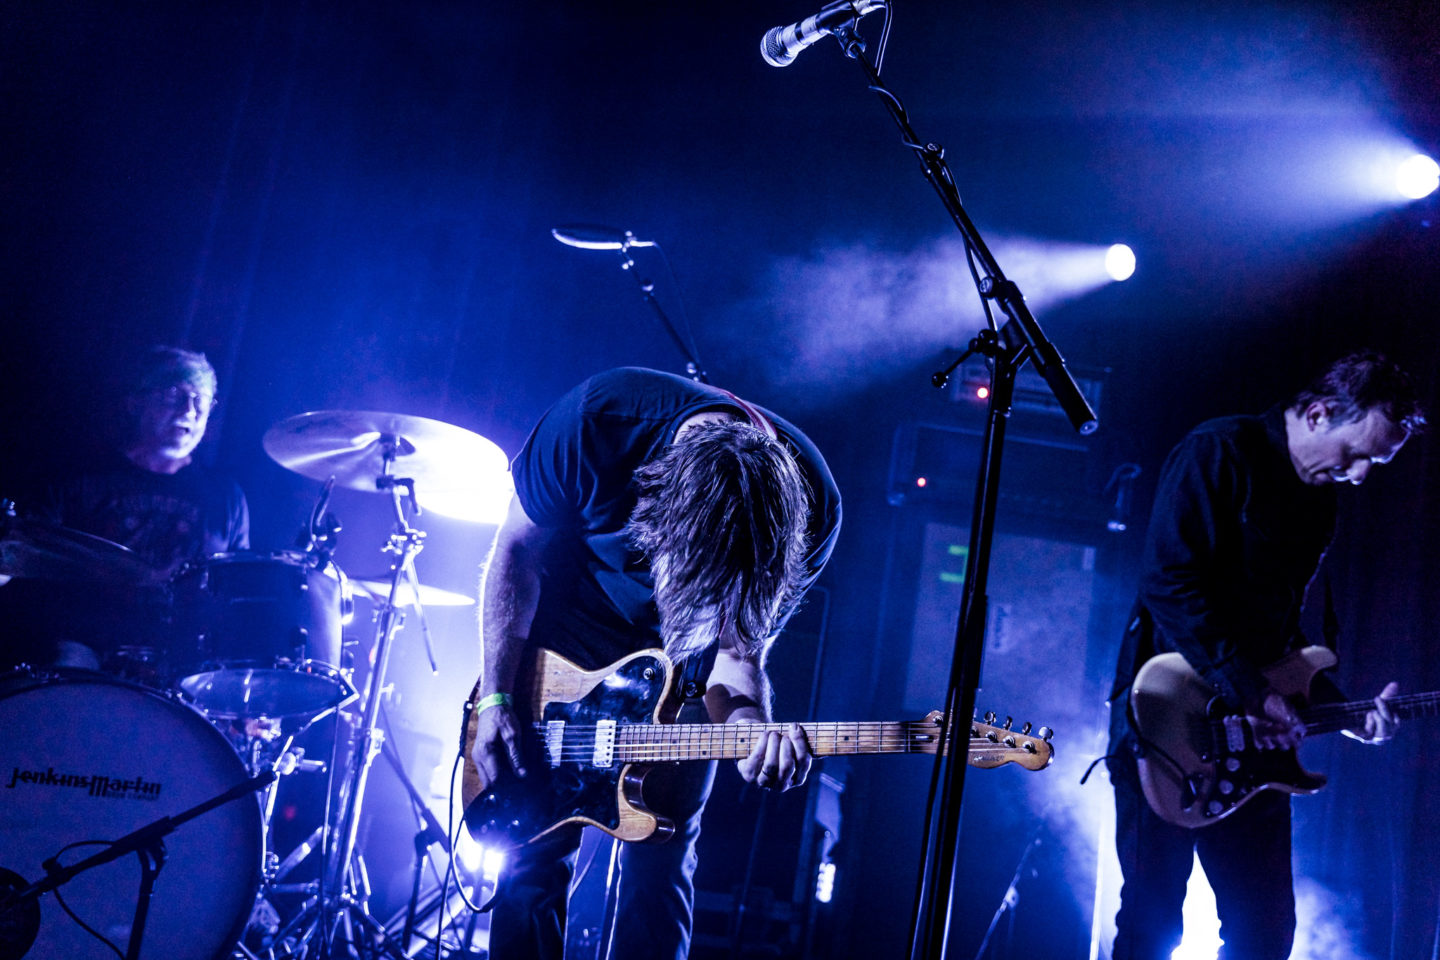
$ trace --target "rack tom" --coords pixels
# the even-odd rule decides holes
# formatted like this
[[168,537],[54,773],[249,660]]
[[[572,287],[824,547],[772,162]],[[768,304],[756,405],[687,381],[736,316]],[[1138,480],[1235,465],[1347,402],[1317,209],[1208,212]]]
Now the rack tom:
[[215,718],[318,716],[356,697],[355,690],[340,668],[343,625],[350,616],[352,602],[346,578],[334,564],[300,552],[254,553],[217,554],[180,572],[173,583],[175,636],[172,651],[180,689],[200,708]]

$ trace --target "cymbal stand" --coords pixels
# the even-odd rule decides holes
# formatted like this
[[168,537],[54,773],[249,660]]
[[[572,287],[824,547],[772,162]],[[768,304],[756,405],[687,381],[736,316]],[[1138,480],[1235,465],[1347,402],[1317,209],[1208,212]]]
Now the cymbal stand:
[[[396,525],[383,551],[393,555],[389,595],[383,603],[378,603],[372,664],[363,696],[364,707],[354,739],[352,766],[342,792],[342,809],[339,821],[339,846],[321,874],[321,890],[312,907],[319,915],[314,931],[321,935],[319,957],[328,958],[345,955],[336,950],[338,940],[348,947],[348,956],[364,958],[382,956],[403,960],[401,946],[389,941],[384,927],[368,910],[369,885],[363,862],[355,850],[370,767],[381,751],[384,735],[378,724],[393,638],[404,617],[398,597],[400,583],[408,578],[414,586],[413,560],[423,548],[426,533],[409,525],[406,504],[417,515],[421,512],[414,490],[414,480],[393,475],[396,458],[405,451],[401,437],[382,437],[385,448],[382,473],[376,480],[376,489],[390,494]],[[364,929],[365,941],[356,940],[356,925]],[[335,891],[327,895],[327,885]],[[345,939],[338,937],[343,927]]]

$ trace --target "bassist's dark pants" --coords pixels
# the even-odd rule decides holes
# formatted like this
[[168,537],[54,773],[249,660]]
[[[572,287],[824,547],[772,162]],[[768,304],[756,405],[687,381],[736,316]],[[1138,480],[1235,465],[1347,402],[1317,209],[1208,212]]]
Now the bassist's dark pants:
[[1264,791],[1221,821],[1195,831],[1168,824],[1154,814],[1143,796],[1135,760],[1134,739],[1123,716],[1114,718],[1108,766],[1116,798],[1116,845],[1123,877],[1113,960],[1168,960],[1182,939],[1182,904],[1196,854],[1215,893],[1224,946],[1219,960],[1284,960],[1289,956],[1296,927],[1291,862],[1290,796],[1276,791]]
[[[616,960],[684,960],[689,951],[694,893],[695,848],[703,809],[713,783],[715,763],[690,762],[654,768],[643,782],[645,805],[675,821],[675,834],[661,843],[625,843],[621,848],[615,925],[609,955]],[[567,828],[504,865],[491,917],[489,956],[494,960],[560,960],[564,950],[566,902],[581,831]],[[688,705],[678,719],[682,722],[701,722],[705,718]]]

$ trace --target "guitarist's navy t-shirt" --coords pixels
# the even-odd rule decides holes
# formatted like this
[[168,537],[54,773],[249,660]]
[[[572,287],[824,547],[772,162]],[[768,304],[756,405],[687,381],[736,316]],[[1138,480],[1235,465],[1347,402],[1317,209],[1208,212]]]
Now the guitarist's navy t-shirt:
[[[637,501],[632,479],[635,469],[665,453],[682,421],[701,411],[724,410],[747,416],[726,391],[670,374],[641,368],[619,368],[591,377],[561,398],[542,417],[512,465],[517,496],[528,517],[537,525],[569,534],[551,537],[545,555],[539,603],[531,639],[591,669],[598,669],[630,653],[660,644],[658,617],[653,600],[653,583],[647,562],[629,544],[624,530]],[[808,438],[791,423],[762,408],[782,441],[792,450],[811,491],[807,589],[820,572],[834,547],[841,516],[839,492],[823,459]]]

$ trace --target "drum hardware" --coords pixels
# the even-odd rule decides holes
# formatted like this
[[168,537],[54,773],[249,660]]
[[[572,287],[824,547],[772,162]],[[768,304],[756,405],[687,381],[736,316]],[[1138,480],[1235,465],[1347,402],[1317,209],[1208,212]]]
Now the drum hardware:
[[[330,817],[275,867],[263,892],[302,894],[306,899],[298,912],[274,934],[275,942],[293,951],[287,957],[390,957],[403,960],[402,950],[368,911],[370,886],[357,841],[370,768],[383,751],[405,784],[410,786],[379,724],[382,703],[392,686],[386,682],[395,633],[411,613],[418,619],[432,671],[438,670],[424,610],[425,605],[456,606],[474,603],[472,598],[421,585],[414,559],[423,550],[426,534],[411,524],[423,509],[458,519],[494,521],[494,490],[503,486],[508,494],[508,462],[498,446],[466,429],[426,418],[376,412],[322,411],[294,416],[270,428],[262,440],[267,453],[281,466],[326,484],[298,546],[329,561],[326,549],[339,526],[323,510],[333,486],[384,494],[389,499],[396,523],[382,551],[392,558],[388,574],[361,578],[358,587],[374,603],[372,659],[359,700],[360,715],[344,714],[354,725],[347,740],[353,753],[349,763],[334,763],[331,774],[344,773],[338,792],[338,826],[330,827]],[[317,849],[323,861],[318,882],[290,884],[280,882]],[[415,792],[417,809],[426,809]],[[354,643],[341,639],[342,650]]]

